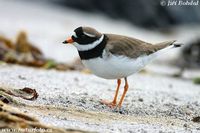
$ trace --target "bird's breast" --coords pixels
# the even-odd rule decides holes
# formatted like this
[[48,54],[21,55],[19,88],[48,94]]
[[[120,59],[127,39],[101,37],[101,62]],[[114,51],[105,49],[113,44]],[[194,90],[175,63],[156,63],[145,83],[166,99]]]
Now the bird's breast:
[[149,56],[139,57],[135,59],[132,59],[125,56],[121,56],[109,55],[111,56],[107,56],[99,57],[87,60],[82,60],[83,64],[89,69],[96,75],[103,78],[108,79],[117,79],[127,77],[134,73],[135,73],[142,69],[150,60]]

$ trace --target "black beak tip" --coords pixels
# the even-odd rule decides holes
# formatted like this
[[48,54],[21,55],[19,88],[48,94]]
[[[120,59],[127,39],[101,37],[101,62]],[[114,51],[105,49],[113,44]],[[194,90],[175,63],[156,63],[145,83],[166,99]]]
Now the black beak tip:
[[66,40],[61,43],[66,44],[68,43],[68,42]]

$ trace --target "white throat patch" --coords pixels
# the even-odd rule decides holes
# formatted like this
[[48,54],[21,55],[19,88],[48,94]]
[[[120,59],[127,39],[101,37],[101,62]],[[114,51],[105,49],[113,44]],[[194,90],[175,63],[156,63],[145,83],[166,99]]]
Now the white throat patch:
[[75,42],[74,44],[75,46],[78,50],[79,51],[86,51],[94,48],[102,42],[104,38],[104,36],[103,34],[100,38],[92,43],[85,45],[81,45]]

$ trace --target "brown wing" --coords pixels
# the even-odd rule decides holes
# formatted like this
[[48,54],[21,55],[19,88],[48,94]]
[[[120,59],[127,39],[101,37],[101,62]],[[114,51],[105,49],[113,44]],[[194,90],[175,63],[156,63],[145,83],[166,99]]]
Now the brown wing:
[[119,35],[110,34],[106,34],[104,35],[108,36],[108,41],[106,46],[106,50],[107,50],[113,54],[118,55],[125,55],[131,58],[136,58],[142,55],[149,55],[155,52],[168,46],[173,43],[172,41],[160,43],[157,45],[153,45],[149,43],[133,38]]

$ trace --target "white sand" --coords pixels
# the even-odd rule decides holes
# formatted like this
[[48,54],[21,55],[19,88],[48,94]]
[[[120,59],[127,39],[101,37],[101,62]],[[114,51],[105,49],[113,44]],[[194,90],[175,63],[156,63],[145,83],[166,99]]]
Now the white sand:
[[[30,109],[25,108],[21,110],[26,110],[31,114],[39,118],[43,122],[61,127],[66,127],[79,128],[87,130],[105,132],[116,132],[120,131],[127,132],[128,130],[133,131],[142,131],[142,130],[150,132],[161,131],[188,131],[185,129],[197,131],[198,125],[191,121],[192,118],[200,115],[199,111],[200,103],[200,87],[192,83],[188,80],[182,80],[169,77],[165,77],[157,75],[143,74],[137,74],[129,78],[130,88],[125,99],[123,106],[122,111],[118,112],[98,103],[100,99],[112,99],[114,94],[116,85],[115,81],[109,80],[108,81],[94,76],[77,72],[60,72],[52,70],[44,70],[8,65],[0,65],[0,86],[8,86],[12,88],[19,88],[28,87],[35,88],[39,95],[38,99],[35,101],[28,101],[18,100],[24,103],[34,105],[47,105],[51,107],[56,107],[59,109],[50,115],[46,115],[49,112],[41,112],[40,109],[35,108],[33,113]],[[189,126],[185,127],[184,128],[184,124]],[[49,109],[50,114],[52,110]],[[120,95],[123,89],[121,89]],[[63,112],[61,108],[64,108]]]

